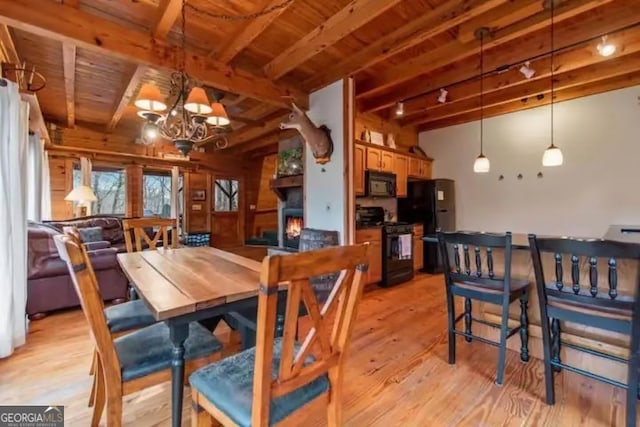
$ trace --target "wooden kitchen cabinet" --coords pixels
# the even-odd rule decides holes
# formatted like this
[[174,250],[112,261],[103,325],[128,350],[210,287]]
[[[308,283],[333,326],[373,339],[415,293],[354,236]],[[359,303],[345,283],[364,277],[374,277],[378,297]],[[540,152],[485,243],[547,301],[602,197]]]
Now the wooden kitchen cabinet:
[[431,160],[417,158],[411,157],[409,163],[409,170],[408,175],[413,178],[426,179],[431,179]]
[[388,172],[393,172],[394,164],[394,153],[373,147],[366,147],[366,169],[370,170]]
[[394,161],[394,172],[396,175],[396,193],[397,197],[407,197],[407,185],[408,177],[409,161],[409,157],[404,155],[396,154]]
[[365,162],[365,147],[356,144],[354,148],[354,191],[356,195],[365,195],[365,171],[366,167]]
[[422,238],[424,234],[424,229],[423,225],[414,225],[414,252],[413,256],[414,264],[414,270],[419,270],[423,268],[423,243]]
[[381,151],[381,171],[386,172],[390,172],[391,174],[394,170],[394,157],[395,157],[394,153],[386,151]]
[[382,232],[381,228],[368,228],[366,229],[362,229],[356,230],[356,243],[362,243],[369,242],[370,246],[369,251],[369,266],[366,279],[366,284],[382,282]]

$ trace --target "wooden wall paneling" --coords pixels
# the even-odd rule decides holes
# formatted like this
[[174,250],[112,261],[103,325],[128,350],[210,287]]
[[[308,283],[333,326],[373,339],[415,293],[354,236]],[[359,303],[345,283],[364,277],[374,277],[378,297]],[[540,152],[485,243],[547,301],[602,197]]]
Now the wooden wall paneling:
[[[209,172],[187,172],[185,176],[185,215],[187,219],[187,224],[186,231],[189,233],[209,233],[211,230],[210,225],[211,217],[212,195],[211,178]],[[204,191],[205,196],[205,200],[194,200],[195,192]]]
[[245,189],[245,235],[248,237],[261,237],[263,231],[278,231],[278,200],[276,194],[270,189],[269,184],[270,181],[276,173],[278,154],[272,154],[262,158],[256,159],[251,162],[251,166],[248,168]]
[[129,217],[139,217],[143,216],[143,167],[140,165],[128,165],[126,168],[126,185],[127,189],[126,196],[126,215]]
[[418,145],[418,129],[414,126],[401,126],[397,121],[385,119],[375,114],[367,113],[356,113],[355,118],[355,138],[359,140],[365,127],[370,131],[376,131],[384,134],[386,142],[386,136],[390,133],[394,134],[396,146],[396,148],[403,150],[408,150],[408,148],[413,146]]
[[51,220],[61,220],[73,218],[73,208],[72,203],[64,200],[67,194],[72,190],[73,184],[73,160],[65,157],[50,156],[49,160],[50,176],[51,204]]

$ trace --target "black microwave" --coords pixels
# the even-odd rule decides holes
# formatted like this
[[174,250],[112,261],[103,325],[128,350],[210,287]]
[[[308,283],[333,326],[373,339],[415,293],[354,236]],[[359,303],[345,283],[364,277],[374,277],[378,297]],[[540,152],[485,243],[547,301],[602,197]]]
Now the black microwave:
[[373,171],[366,171],[365,176],[365,197],[387,197],[391,198],[396,197],[396,175],[392,173],[379,172]]

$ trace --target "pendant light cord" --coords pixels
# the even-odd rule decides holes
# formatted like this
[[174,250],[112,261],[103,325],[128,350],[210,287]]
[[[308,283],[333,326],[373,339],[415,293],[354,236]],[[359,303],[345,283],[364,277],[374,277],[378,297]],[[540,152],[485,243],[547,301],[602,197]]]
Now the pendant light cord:
[[550,0],[551,19],[550,20],[551,25],[550,34],[550,44],[551,52],[550,61],[551,71],[550,86],[551,94],[550,92],[551,100],[550,106],[551,120],[551,147],[554,147],[554,12],[555,0]]
[[483,89],[484,85],[484,57],[483,53],[484,37],[484,31],[482,31],[480,37],[481,50],[480,53],[480,66],[481,70],[480,87],[481,91],[480,92],[480,104],[481,102],[480,110],[480,114],[481,118],[480,123],[480,138],[481,148],[480,155],[483,156],[483,129],[484,107],[484,103],[483,101],[484,93]]

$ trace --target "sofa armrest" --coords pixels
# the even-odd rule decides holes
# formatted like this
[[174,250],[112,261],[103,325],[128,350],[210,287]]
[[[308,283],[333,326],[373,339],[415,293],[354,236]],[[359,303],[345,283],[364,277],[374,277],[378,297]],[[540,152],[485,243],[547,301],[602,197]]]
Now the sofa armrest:
[[94,270],[105,270],[110,268],[114,268],[118,266],[117,255],[117,249],[109,247],[109,248],[98,249],[96,250],[88,251],[88,253],[92,266]]
[[91,251],[101,249],[110,248],[112,244],[108,241],[97,241],[95,242],[88,242],[84,244],[87,251]]

